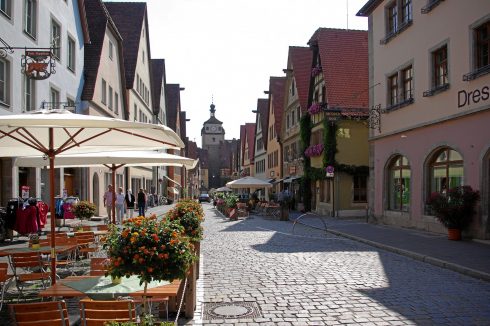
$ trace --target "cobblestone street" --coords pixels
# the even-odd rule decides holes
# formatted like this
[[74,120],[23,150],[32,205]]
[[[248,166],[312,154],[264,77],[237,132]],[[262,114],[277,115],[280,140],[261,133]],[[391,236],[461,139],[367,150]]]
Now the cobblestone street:
[[214,325],[349,325],[490,325],[490,283],[482,281],[344,238],[299,225],[294,228],[292,223],[257,217],[231,222],[223,217],[210,205],[203,204],[206,213],[205,238],[202,243],[202,254],[201,275],[198,281],[198,305],[194,320],[186,323],[190,325]]

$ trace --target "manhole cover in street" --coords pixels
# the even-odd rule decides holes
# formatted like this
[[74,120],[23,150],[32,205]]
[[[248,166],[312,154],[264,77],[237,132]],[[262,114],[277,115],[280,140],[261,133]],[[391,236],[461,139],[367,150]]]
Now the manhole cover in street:
[[261,317],[260,310],[256,302],[226,302],[224,303],[204,303],[203,310],[203,319],[207,320],[212,319],[227,319],[231,318],[235,319],[242,318],[257,318]]

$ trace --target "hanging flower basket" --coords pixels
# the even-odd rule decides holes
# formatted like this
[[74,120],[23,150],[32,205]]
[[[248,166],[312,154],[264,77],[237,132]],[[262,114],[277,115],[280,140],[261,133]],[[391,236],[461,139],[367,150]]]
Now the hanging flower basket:
[[312,67],[312,71],[311,73],[312,77],[314,77],[318,75],[322,72],[322,67],[318,65],[313,68]]
[[324,149],[324,145],[322,144],[318,144],[316,145],[312,145],[307,148],[304,153],[305,155],[305,156],[309,157],[320,156],[322,153]]
[[308,113],[311,115],[320,113],[322,110],[321,105],[318,103],[313,103],[308,109]]

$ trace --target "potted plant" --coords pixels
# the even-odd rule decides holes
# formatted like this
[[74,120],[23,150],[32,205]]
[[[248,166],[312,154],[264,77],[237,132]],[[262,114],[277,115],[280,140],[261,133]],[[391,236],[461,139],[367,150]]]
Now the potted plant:
[[81,220],[89,219],[95,215],[96,211],[96,205],[88,201],[80,201],[73,206],[72,210],[75,216]]
[[465,185],[449,189],[446,193],[434,192],[431,194],[427,202],[432,212],[436,217],[448,230],[448,238],[451,240],[461,240],[461,230],[463,230],[469,226],[475,213],[475,206],[480,197],[479,191],[473,189],[469,186]]
[[[140,284],[144,284],[144,292],[146,293],[148,284],[152,281],[171,281],[175,279],[183,279],[195,259],[194,249],[189,239],[184,233],[184,228],[174,221],[162,220],[157,220],[156,215],[148,217],[141,216],[124,220],[121,230],[115,225],[110,226],[108,235],[104,243],[105,248],[110,261],[106,275],[113,277],[129,277],[136,274],[140,280]],[[146,300],[144,300],[144,310],[147,314],[147,307]]]
[[40,247],[40,242],[39,235],[37,234],[32,234],[30,235],[31,245],[32,249],[39,249]]

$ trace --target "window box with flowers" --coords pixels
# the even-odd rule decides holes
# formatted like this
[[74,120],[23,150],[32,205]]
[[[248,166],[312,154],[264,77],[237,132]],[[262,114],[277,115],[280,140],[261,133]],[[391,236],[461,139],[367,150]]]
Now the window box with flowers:
[[312,67],[311,75],[312,77],[316,77],[318,75],[322,72],[322,67],[320,65],[316,65],[313,69]]
[[311,115],[317,114],[321,112],[322,112],[322,105],[319,103],[313,103],[308,109],[308,113]]
[[320,156],[322,153],[324,149],[324,145],[322,144],[315,144],[317,145],[312,145],[307,148],[304,153],[306,155],[304,156],[311,157]]

